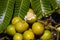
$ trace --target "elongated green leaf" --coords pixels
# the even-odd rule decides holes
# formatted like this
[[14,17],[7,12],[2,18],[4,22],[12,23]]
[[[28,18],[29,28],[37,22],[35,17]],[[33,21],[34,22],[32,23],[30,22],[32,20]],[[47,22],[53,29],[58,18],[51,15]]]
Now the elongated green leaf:
[[50,0],[51,5],[53,9],[58,9],[56,12],[60,13],[60,0]]
[[13,12],[14,4],[14,0],[0,0],[0,33],[1,33],[5,30],[7,26],[10,22]]
[[60,7],[60,0],[50,0],[51,5],[53,8],[54,9],[58,7],[59,5]]
[[29,8],[30,2],[30,0],[16,0],[15,10],[14,13],[14,17],[16,16],[20,16],[23,20],[25,16],[26,15]]
[[33,9],[35,9],[33,10],[38,12],[36,14],[39,20],[42,16],[42,15],[46,16],[47,15],[48,16],[49,14],[50,16],[49,11],[51,11],[50,0],[31,0],[31,4]]

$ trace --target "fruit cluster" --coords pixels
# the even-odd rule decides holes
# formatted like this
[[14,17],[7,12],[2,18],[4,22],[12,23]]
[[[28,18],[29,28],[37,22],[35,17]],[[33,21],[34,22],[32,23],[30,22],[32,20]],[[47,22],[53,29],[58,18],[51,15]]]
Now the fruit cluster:
[[[48,30],[45,29],[44,24],[42,24],[42,23],[37,21],[36,15],[34,13],[32,9],[29,9],[28,13],[27,11],[27,14],[24,19],[26,20],[24,20],[19,17],[14,17],[12,20],[10,26],[9,24],[6,30],[6,33],[9,35],[13,36],[13,40],[36,40],[36,37],[34,36],[39,36],[39,39],[42,40],[51,40],[52,38],[52,33]],[[31,24],[31,25],[30,26],[30,24]]]

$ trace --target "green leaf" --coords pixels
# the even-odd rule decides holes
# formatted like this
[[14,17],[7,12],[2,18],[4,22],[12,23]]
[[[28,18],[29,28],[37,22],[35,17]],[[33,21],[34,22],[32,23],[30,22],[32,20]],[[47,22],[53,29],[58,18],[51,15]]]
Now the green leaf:
[[30,0],[16,0],[15,9],[14,13],[14,17],[17,16],[21,17],[23,20],[25,16],[26,15],[30,5]]
[[8,24],[9,24],[12,17],[14,5],[14,2],[16,1],[12,0],[0,0],[0,33],[2,33],[6,28]]
[[54,10],[57,9],[56,12],[58,12],[60,15],[60,0],[50,0],[51,5]]
[[60,7],[60,0],[50,0],[50,3],[53,8],[54,9],[56,9],[59,5]]
[[49,16],[50,14],[51,8],[50,4],[50,0],[31,0],[31,5],[34,11],[35,11],[38,18],[39,19],[41,19],[42,15],[45,16]]

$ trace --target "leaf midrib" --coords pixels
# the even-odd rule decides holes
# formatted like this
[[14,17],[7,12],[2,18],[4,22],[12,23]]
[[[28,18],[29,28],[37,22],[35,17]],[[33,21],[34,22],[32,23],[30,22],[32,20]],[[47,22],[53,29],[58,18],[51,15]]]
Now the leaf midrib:
[[21,9],[23,2],[23,0],[21,2],[21,4],[19,10],[20,8],[18,15],[18,17],[21,11]]
[[2,22],[0,19],[2,25],[2,23],[3,23],[5,15],[6,15],[7,10],[9,3],[10,0],[8,0],[7,3],[6,8],[3,13],[2,18]]
[[43,14],[45,11],[43,5],[42,0],[40,0],[41,7]]

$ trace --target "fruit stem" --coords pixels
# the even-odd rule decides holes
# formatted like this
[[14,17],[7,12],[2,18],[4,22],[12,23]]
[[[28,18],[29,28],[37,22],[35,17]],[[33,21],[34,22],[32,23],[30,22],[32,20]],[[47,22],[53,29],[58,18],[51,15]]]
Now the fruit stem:
[[60,24],[60,23],[54,26],[57,28]]
[[59,32],[57,30],[57,40],[59,40]]
[[45,25],[52,29],[56,30],[56,27],[53,27],[50,22],[47,26],[47,22],[46,24],[44,21],[37,21]]
[[50,27],[52,29],[57,30],[55,29],[57,28],[50,25],[47,26]]

